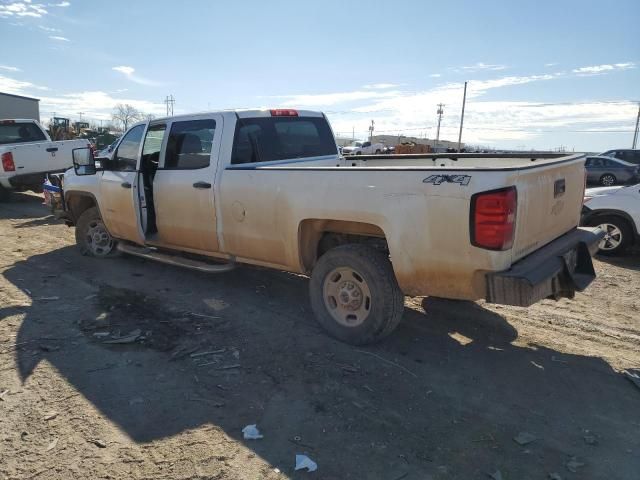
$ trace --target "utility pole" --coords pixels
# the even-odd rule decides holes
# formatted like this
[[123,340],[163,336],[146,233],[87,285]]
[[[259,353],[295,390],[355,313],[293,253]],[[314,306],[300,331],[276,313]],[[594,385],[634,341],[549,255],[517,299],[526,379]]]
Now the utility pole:
[[352,126],[352,142],[355,141],[355,128],[356,127]]
[[443,108],[445,105],[441,103],[439,103],[437,113],[438,117],[438,121],[436,138],[434,148],[434,150],[437,150],[439,141],[440,130],[441,120],[443,113]]
[[466,101],[467,83],[465,80],[464,89],[463,100],[461,116],[458,143],[458,152],[460,152],[461,148],[461,139],[463,126],[465,107]]
[[370,135],[369,136],[369,140],[372,144],[373,140],[373,136],[374,128],[375,123],[374,120],[371,120],[371,124],[369,128]]
[[79,122],[82,122],[82,117],[85,112],[78,112],[79,116]]
[[173,116],[174,107],[175,99],[172,94],[169,94],[165,99],[163,103],[167,104],[166,105],[166,116]]
[[640,115],[640,104],[639,102],[638,110],[638,114],[637,116],[635,128],[633,140],[632,149],[636,149],[639,131]]

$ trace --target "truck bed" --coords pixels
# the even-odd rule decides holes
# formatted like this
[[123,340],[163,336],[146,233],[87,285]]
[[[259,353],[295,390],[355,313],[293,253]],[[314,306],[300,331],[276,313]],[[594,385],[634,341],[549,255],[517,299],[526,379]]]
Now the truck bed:
[[336,162],[335,157],[331,157],[299,160],[295,159],[276,162],[267,162],[263,164],[241,165],[235,165],[227,168],[236,169],[268,169],[272,168],[299,169],[313,169],[318,168],[327,169],[351,167],[374,169],[410,170],[439,169],[444,168],[458,170],[511,170],[531,168],[571,161],[583,158],[585,154],[565,154],[547,153],[533,154],[529,153],[517,154],[512,153],[508,154],[449,153],[447,154],[415,154],[393,155],[355,155],[342,157]]

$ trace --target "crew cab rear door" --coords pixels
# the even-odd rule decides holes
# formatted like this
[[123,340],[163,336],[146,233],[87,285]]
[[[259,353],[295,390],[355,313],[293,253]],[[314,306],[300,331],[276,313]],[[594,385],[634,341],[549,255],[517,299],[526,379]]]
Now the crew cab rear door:
[[207,114],[173,121],[168,127],[168,136],[163,156],[153,182],[153,201],[155,208],[157,234],[152,240],[153,244],[202,252],[215,252],[219,250],[217,234],[214,195],[214,183],[218,159],[223,122],[223,116]]
[[112,236],[121,239],[129,240],[138,243],[143,243],[144,239],[139,221],[137,167],[146,125],[140,124],[130,129],[125,135],[115,151],[112,161],[108,162],[109,167],[103,171],[100,186],[100,198],[101,216]]

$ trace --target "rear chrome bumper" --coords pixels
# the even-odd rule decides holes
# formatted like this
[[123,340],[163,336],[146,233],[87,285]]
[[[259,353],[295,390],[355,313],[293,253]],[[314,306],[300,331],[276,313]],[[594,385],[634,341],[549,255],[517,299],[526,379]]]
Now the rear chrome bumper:
[[520,306],[529,306],[542,299],[549,298],[559,299],[564,297],[573,298],[575,292],[584,290],[596,277],[591,257],[597,252],[599,242],[605,234],[598,228],[576,228],[517,262],[508,270],[486,275],[486,301],[491,303]]

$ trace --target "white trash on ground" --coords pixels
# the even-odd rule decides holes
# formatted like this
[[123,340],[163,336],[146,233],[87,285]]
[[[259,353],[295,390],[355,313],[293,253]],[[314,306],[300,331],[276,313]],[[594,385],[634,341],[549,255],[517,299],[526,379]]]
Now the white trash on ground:
[[244,439],[248,439],[252,440],[261,439],[263,438],[263,436],[258,429],[255,423],[251,425],[248,425],[243,428],[242,431],[244,438]]
[[296,455],[296,461],[295,470],[307,469],[308,472],[312,472],[317,470],[317,464],[313,461],[306,455]]

